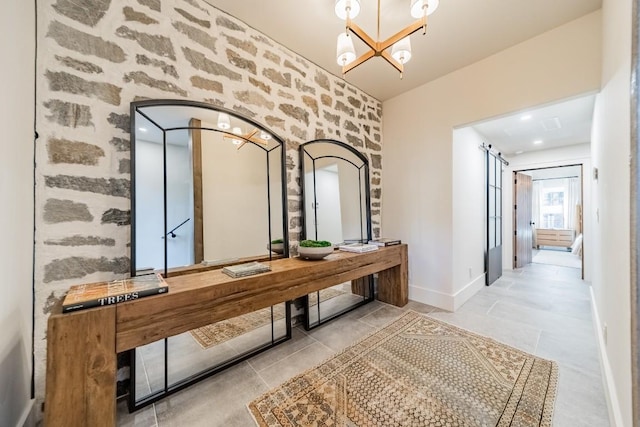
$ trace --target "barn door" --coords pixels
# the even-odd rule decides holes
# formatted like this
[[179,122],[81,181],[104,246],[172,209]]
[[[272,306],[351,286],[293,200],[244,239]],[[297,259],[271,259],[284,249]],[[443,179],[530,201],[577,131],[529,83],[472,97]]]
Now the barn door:
[[532,177],[521,173],[515,173],[514,184],[515,192],[514,219],[515,217],[514,232],[514,246],[515,250],[514,261],[514,268],[520,268],[532,262],[533,232],[532,228],[533,224],[532,217]]
[[489,150],[486,150],[486,168],[487,176],[486,180],[487,186],[487,228],[486,251],[486,285],[490,285],[502,275],[502,183],[502,160]]

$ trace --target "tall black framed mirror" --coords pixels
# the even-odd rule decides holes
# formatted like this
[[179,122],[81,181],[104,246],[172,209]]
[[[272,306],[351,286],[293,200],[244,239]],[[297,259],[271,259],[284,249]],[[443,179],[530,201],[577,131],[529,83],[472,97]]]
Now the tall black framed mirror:
[[[263,125],[235,112],[204,103],[178,100],[149,100],[131,103],[132,238],[131,243],[131,276],[160,271],[166,277],[199,272],[251,261],[268,261],[289,255],[286,190],[285,147],[283,140]],[[290,307],[289,302],[209,325],[134,349],[131,354],[131,386],[129,404],[131,410],[138,409],[290,338]]]
[[[367,243],[372,237],[369,168],[368,158],[353,147],[340,141],[329,139],[318,139],[303,144],[299,147],[303,207],[302,214],[302,239],[323,240],[329,241],[337,246],[346,243]],[[375,299],[373,276],[369,275],[353,281],[343,283],[308,295],[304,300],[305,318],[305,328],[310,329]]]

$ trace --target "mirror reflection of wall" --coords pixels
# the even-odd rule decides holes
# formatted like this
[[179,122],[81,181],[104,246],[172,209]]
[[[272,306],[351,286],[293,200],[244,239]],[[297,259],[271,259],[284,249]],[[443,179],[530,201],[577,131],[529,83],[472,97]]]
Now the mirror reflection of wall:
[[305,174],[305,194],[313,194],[316,196],[305,201],[305,210],[308,214],[306,223],[307,225],[306,236],[315,240],[324,240],[329,241],[335,244],[342,242],[343,239],[340,188],[340,182],[337,165],[338,164],[334,164],[316,169],[317,170]]
[[[136,269],[140,270],[149,268],[160,269],[164,268],[164,215],[163,139],[161,132],[155,131],[149,127],[142,127],[146,129],[136,141],[135,178],[136,214],[138,220],[136,224]],[[186,220],[193,218],[193,208],[191,200],[191,158],[186,131],[180,135],[174,132],[168,133],[166,150],[168,162],[166,178],[167,188],[167,226],[169,231]],[[169,268],[193,263],[193,222],[188,223],[167,236],[167,259]]]
[[[254,144],[247,144],[238,150],[238,145],[242,140],[225,138],[223,134],[209,131],[202,131],[202,206],[204,250],[203,259],[207,261],[229,258],[238,258],[249,255],[268,255],[267,245],[268,241],[268,214],[266,152]],[[209,128],[214,126],[203,122],[203,127]]]
[[[171,269],[204,263],[240,262],[247,259],[270,257],[269,241],[287,237],[287,222],[282,203],[286,203],[282,177],[284,173],[282,142],[257,124],[228,112],[172,101],[178,105],[145,105],[135,109],[135,135],[133,151],[135,192],[133,202],[134,226],[132,274],[141,269]],[[166,183],[166,225],[165,218],[165,179]]]
[[[367,209],[367,202],[364,196],[366,189],[365,180],[369,180],[365,175],[365,168],[356,169],[349,163],[345,161],[341,161],[337,162],[339,179],[341,214],[341,218],[343,241],[368,240],[366,227]],[[360,203],[353,203],[357,193]]]
[[270,219],[271,223],[269,229],[270,233],[269,242],[278,239],[283,239],[285,236],[282,223],[282,218],[286,217],[286,212],[283,210],[288,204],[286,191],[282,191],[283,185],[286,185],[286,177],[283,184],[283,176],[282,169],[283,145],[273,145],[273,147],[270,146],[268,154],[268,165],[269,181],[270,185],[269,192]]

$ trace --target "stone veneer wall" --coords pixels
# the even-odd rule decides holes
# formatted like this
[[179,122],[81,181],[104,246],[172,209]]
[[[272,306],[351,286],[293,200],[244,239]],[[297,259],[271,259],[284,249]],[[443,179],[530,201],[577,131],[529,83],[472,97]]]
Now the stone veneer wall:
[[317,138],[332,138],[348,142],[370,158],[374,236],[379,236],[381,183],[381,103],[232,17],[199,0],[44,0],[37,2],[38,36],[36,125],[39,136],[36,149],[35,336],[37,398],[43,398],[46,349],[46,320],[51,307],[71,284],[112,279],[128,272],[130,257],[130,185],[129,102],[147,98],[181,98],[207,102],[235,110],[260,122],[287,141],[288,195],[291,241],[297,240],[300,232],[300,195],[297,149],[300,143]]

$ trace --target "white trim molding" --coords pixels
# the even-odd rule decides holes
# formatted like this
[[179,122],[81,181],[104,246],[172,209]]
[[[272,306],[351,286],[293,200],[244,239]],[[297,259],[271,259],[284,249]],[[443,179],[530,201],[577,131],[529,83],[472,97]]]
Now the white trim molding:
[[598,312],[596,301],[592,285],[590,286],[591,308],[592,308],[593,320],[600,358],[600,363],[604,384],[604,389],[609,415],[610,423],[612,427],[624,427],[620,404],[615,387],[615,383],[611,367],[606,350],[606,346],[602,332],[602,327]]
[[482,273],[454,294],[449,294],[412,285],[409,285],[409,299],[415,301],[433,306],[445,310],[453,312],[459,308],[475,294],[485,286],[485,273]]
[[20,427],[33,427],[36,425],[35,421],[36,417],[34,412],[35,406],[35,399],[28,400],[28,402],[20,418],[19,418],[17,426]]

